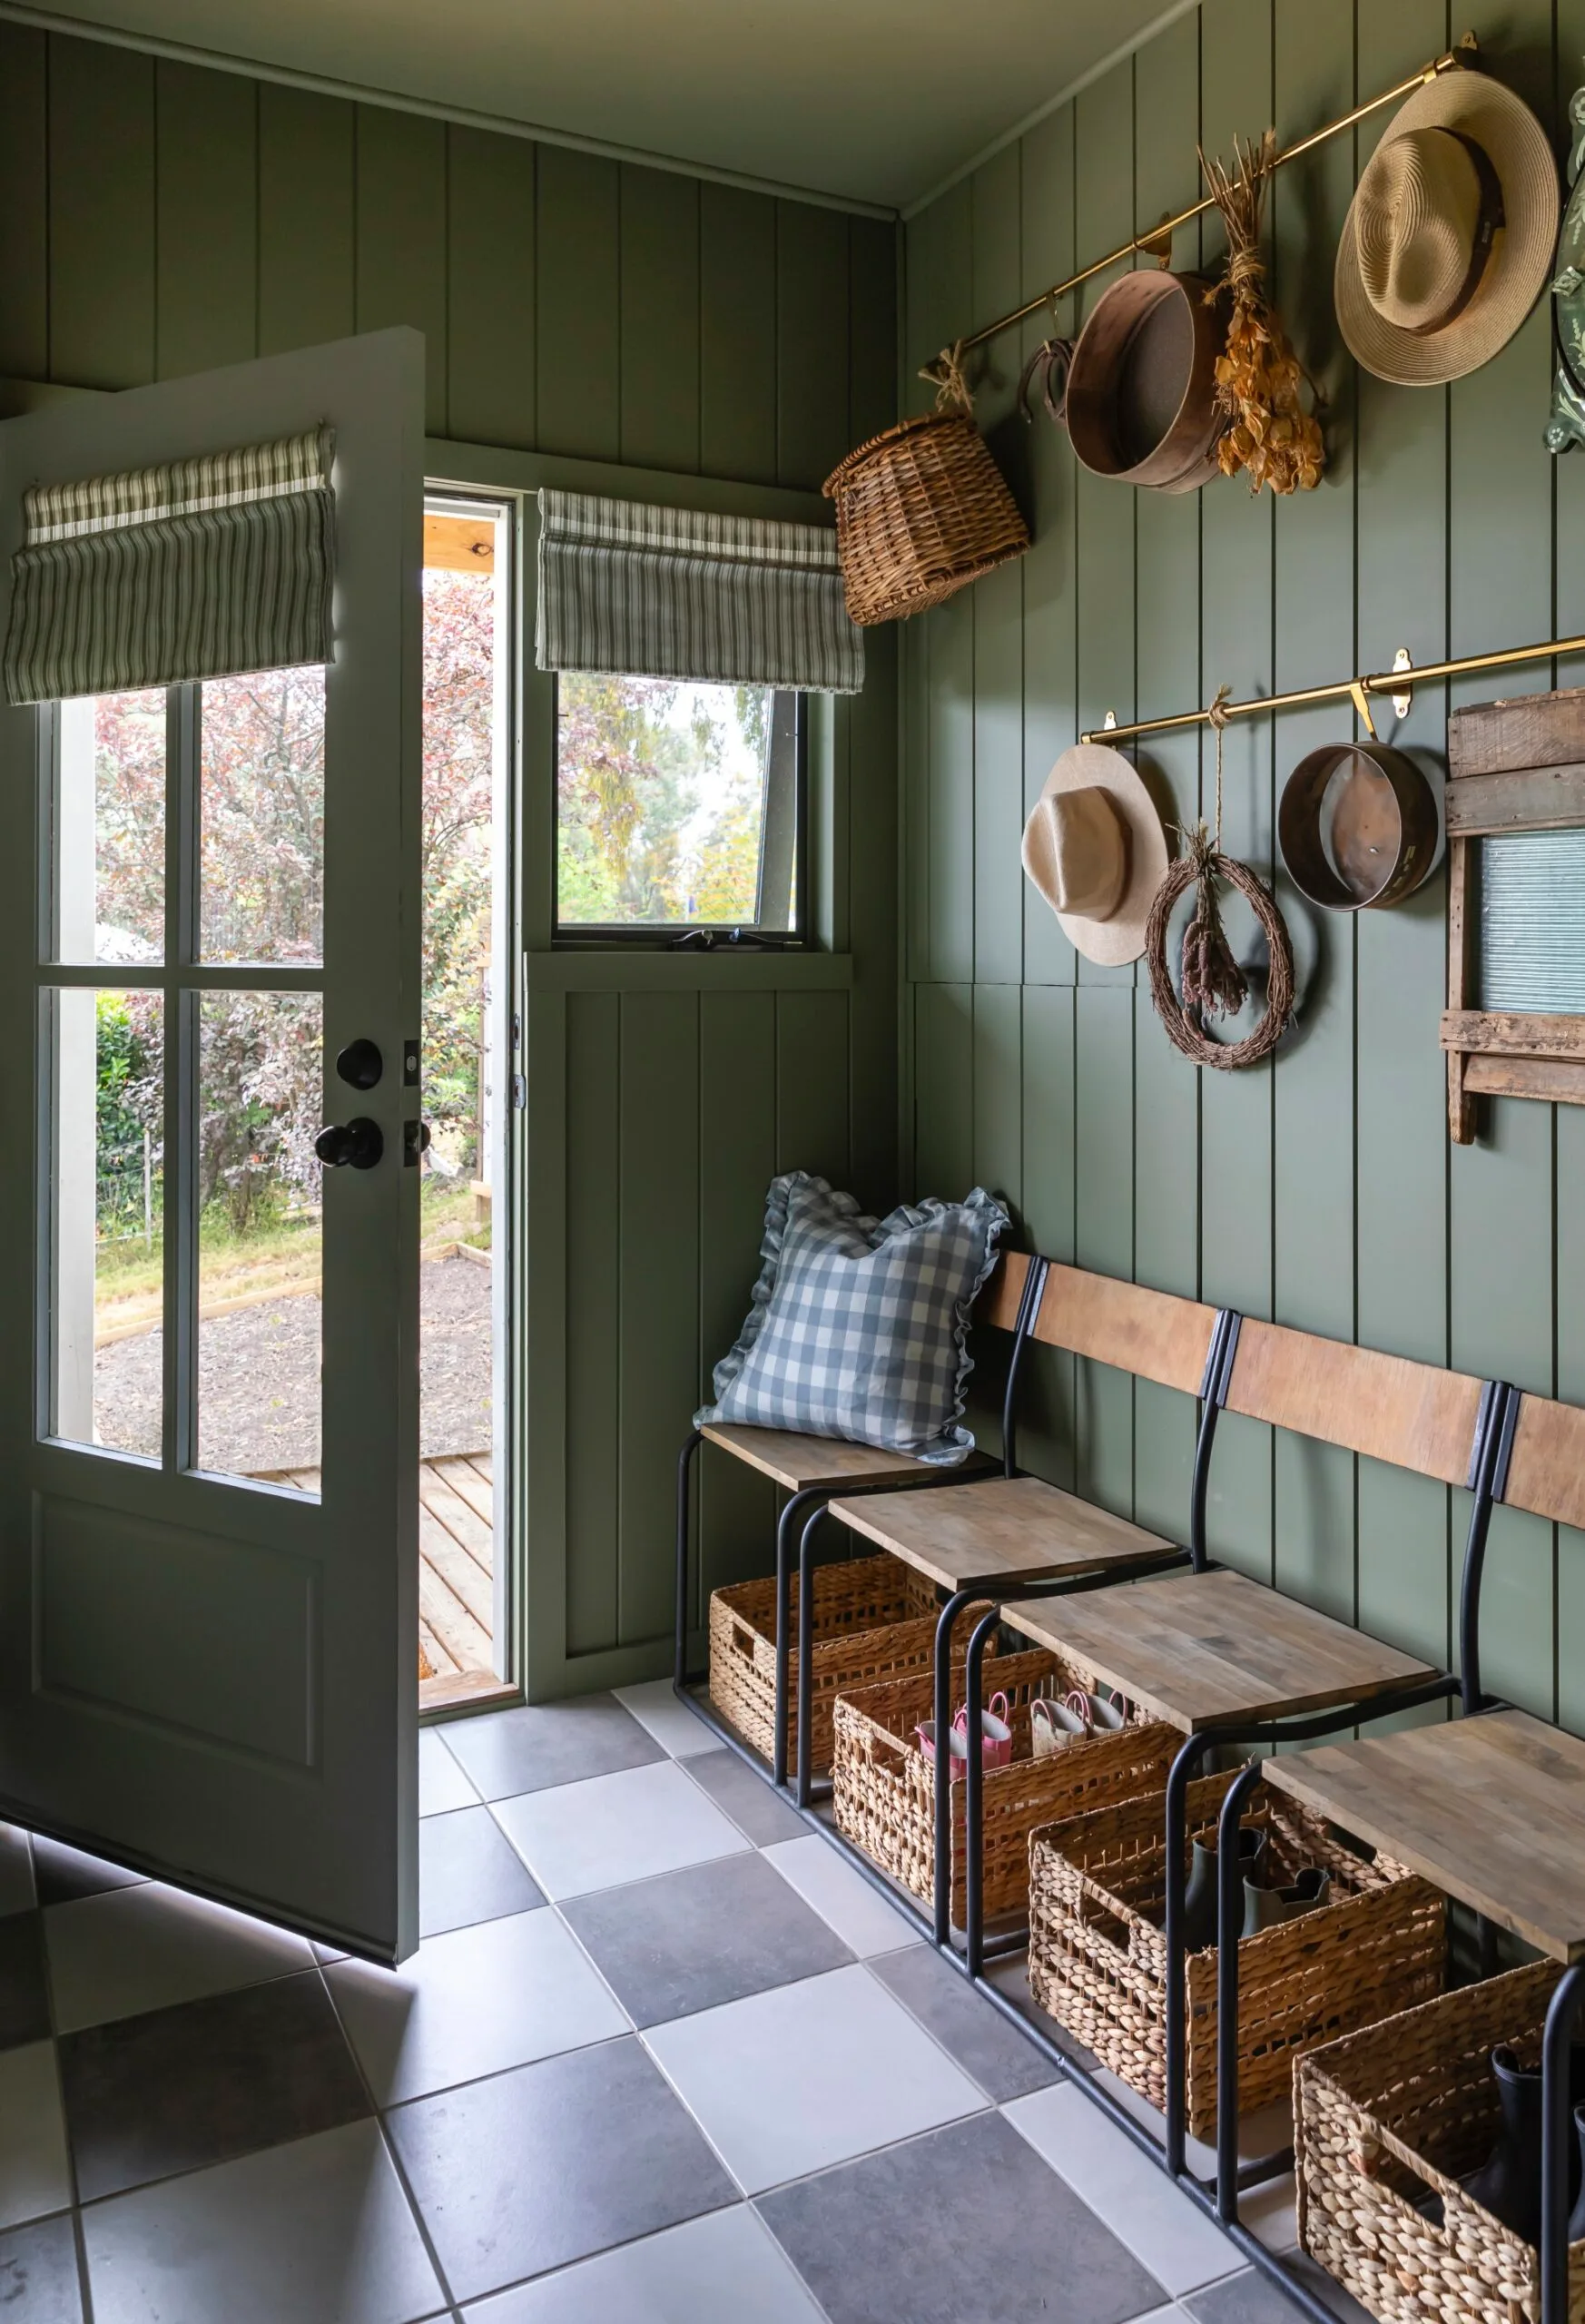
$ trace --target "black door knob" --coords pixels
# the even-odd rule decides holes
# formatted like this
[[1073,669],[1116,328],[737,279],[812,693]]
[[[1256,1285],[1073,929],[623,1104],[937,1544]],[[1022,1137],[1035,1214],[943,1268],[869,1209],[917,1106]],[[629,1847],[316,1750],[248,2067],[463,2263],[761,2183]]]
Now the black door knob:
[[345,1125],[332,1124],[323,1128],[315,1140],[315,1151],[321,1162],[331,1168],[349,1166],[364,1171],[376,1166],[383,1156],[383,1136],[379,1125],[369,1118],[356,1118]]
[[359,1038],[340,1049],[336,1060],[336,1069],[340,1078],[349,1086],[360,1090],[371,1089],[380,1081],[383,1068],[383,1059],[378,1045],[370,1039]]

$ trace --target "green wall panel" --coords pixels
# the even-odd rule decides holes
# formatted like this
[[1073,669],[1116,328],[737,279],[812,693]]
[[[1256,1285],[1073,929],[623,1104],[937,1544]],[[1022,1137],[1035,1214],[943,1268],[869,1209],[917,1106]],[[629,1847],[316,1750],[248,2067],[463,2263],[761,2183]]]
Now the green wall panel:
[[448,131],[448,409],[449,432],[461,440],[532,449],[536,441],[536,148],[527,142],[454,125]]
[[424,332],[427,343],[426,420],[431,433],[447,434],[447,128],[440,122],[371,105],[359,105],[357,119],[356,329],[362,332],[406,323]]
[[700,190],[696,182],[678,174],[624,165],[621,173],[621,458],[629,465],[695,472],[700,465]]
[[49,365],[49,261],[47,145],[47,47],[44,33],[10,23],[0,24],[0,278],[7,290],[0,304],[0,375],[26,378],[46,378]]
[[354,330],[354,107],[300,90],[262,84],[259,87],[259,348],[264,355],[345,337]]
[[51,377],[74,386],[105,389],[144,384],[155,373],[155,66],[152,58],[74,39],[51,39],[49,50],[49,252]]
[[156,353],[158,376],[168,378],[247,360],[256,352],[258,317],[258,89],[254,84],[162,60],[156,64]]
[[537,218],[537,338],[538,446],[592,459],[615,461],[620,458],[621,277],[620,247],[620,164],[599,157],[547,146],[539,150]]
[[769,197],[706,182],[700,187],[700,460],[704,472],[772,484],[776,477],[775,204]]
[[566,1008],[566,1084],[567,1172],[566,1240],[566,1648],[574,1656],[615,1644],[618,1621],[618,1492],[622,1364],[619,1279],[621,1246],[610,1226],[620,1216],[621,998],[615,994],[571,994]]

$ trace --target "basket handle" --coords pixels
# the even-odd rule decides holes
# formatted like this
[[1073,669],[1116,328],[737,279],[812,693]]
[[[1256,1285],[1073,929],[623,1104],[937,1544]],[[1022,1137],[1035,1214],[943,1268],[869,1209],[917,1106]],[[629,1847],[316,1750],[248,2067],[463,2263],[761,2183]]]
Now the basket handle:
[[740,1618],[733,1616],[732,1620],[731,1643],[733,1649],[747,1660],[753,1662],[756,1640],[756,1633]]

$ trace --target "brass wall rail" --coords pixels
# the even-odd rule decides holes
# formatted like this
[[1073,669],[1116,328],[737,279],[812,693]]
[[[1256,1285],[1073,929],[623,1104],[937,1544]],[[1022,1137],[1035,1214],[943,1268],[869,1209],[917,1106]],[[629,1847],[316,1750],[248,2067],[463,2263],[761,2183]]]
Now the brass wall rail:
[[[1229,721],[1327,701],[1352,698],[1358,715],[1373,739],[1375,729],[1370,708],[1371,695],[1410,696],[1416,684],[1550,659],[1561,655],[1585,654],[1585,635],[1576,635],[1417,665],[1405,663],[1390,671],[1368,674],[1276,694],[1220,704],[1218,714]],[[1112,743],[1153,733],[1184,729],[1211,724],[1208,707],[1170,715],[1110,724],[1080,734],[1080,743]]]
[[[957,343],[960,355],[982,344],[1024,320],[1111,266],[1137,255],[1170,256],[1172,236],[1177,230],[1215,207],[1208,196],[1132,240]],[[1269,165],[1273,171],[1296,159],[1448,71],[1461,68],[1472,63],[1478,44],[1473,32],[1465,34],[1456,48],[1444,53],[1416,72],[1345,114],[1279,152]]]

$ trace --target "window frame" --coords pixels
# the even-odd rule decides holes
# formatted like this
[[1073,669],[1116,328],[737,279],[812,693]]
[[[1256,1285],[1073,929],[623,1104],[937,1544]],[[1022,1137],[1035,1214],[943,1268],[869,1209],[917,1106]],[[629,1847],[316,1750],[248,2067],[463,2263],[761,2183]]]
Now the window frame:
[[810,949],[810,695],[808,691],[777,686],[771,693],[791,694],[794,707],[794,866],[792,925],[788,930],[763,931],[751,923],[686,921],[637,923],[565,922],[560,919],[559,673],[549,673],[551,950],[560,951],[803,951]]

